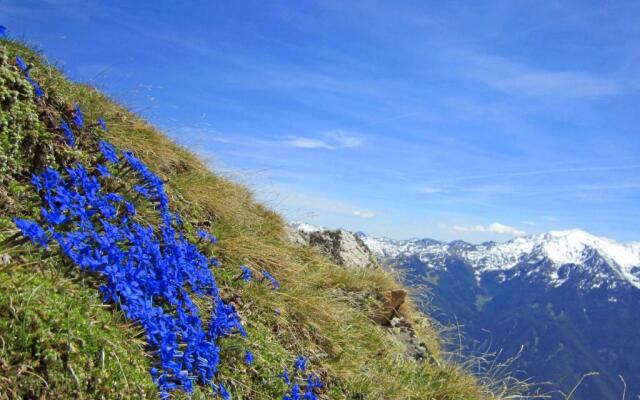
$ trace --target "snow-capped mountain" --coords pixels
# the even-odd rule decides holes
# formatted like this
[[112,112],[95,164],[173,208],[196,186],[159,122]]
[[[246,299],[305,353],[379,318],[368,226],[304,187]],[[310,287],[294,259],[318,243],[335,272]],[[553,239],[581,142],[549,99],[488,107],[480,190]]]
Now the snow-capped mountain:
[[326,228],[317,226],[303,222],[299,221],[295,221],[288,224],[289,228],[293,229],[294,230],[303,232],[308,233],[321,231],[326,230]]
[[491,242],[475,245],[460,241],[446,243],[428,239],[414,239],[398,241],[385,238],[376,238],[361,234],[361,238],[378,257],[388,260],[395,260],[402,257],[417,256],[427,267],[436,268],[444,267],[443,259],[447,257],[459,258],[472,266],[478,279],[486,272],[507,271],[517,269],[521,272],[533,274],[542,261],[547,261],[545,270],[548,280],[555,285],[563,284],[564,279],[558,274],[563,265],[573,265],[588,269],[595,259],[601,258],[608,268],[603,270],[597,269],[592,270],[591,283],[597,286],[603,284],[617,285],[621,281],[640,289],[640,243],[621,244],[609,239],[595,236],[578,229],[546,232],[545,233],[516,238],[504,243]]
[[583,383],[575,393],[576,398],[620,398],[621,389],[619,375],[623,376],[629,384],[627,393],[640,394],[640,346],[637,336],[640,325],[640,242],[621,244],[609,239],[595,236],[581,230],[573,229],[521,237],[502,243],[489,242],[477,245],[456,241],[446,243],[428,239],[393,240],[360,235],[364,243],[382,260],[405,272],[405,283],[419,291],[426,287],[432,308],[425,310],[444,324],[458,323],[463,325],[469,347],[487,347],[504,350],[504,354],[514,354],[524,345],[524,351],[513,367],[527,373],[526,377],[540,381],[548,381],[566,392],[572,388],[586,372],[597,371],[600,375]]
[[[640,242],[623,244],[579,230],[555,231],[517,238],[503,243],[488,242],[480,244],[472,244],[462,241],[442,242],[430,239],[395,240],[356,234],[383,264],[392,265],[415,294],[423,294],[429,299],[423,305],[425,311],[444,325],[459,324],[464,333],[462,343],[469,349],[500,351],[508,357],[524,349],[512,366],[512,371],[525,372],[518,377],[540,382],[551,382],[546,391],[561,390],[568,394],[585,373],[596,371],[600,376],[584,380],[574,393],[573,398],[588,399],[621,398],[623,387],[619,376],[625,377],[627,397],[635,398],[640,395],[640,342],[637,338],[640,326]],[[297,224],[299,230],[318,232],[324,229],[308,224]],[[452,350],[457,352],[460,341],[456,336]],[[563,399],[563,395],[552,393],[551,398]]]

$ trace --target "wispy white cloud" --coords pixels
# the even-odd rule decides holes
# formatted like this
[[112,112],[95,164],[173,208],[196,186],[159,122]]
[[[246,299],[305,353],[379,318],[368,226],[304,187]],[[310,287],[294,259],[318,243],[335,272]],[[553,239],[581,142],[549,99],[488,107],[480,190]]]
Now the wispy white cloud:
[[426,186],[424,187],[418,188],[418,192],[427,194],[431,194],[440,193],[444,191],[444,189],[436,187],[430,186]]
[[640,164],[627,164],[629,165],[605,166],[573,167],[557,168],[543,168],[530,170],[510,172],[494,174],[478,175],[462,176],[451,179],[451,181],[476,180],[485,179],[507,177],[518,177],[544,175],[561,175],[570,173],[587,172],[597,172],[620,171],[638,169],[640,169]]
[[496,222],[495,222],[487,226],[481,225],[464,226],[458,225],[453,226],[454,230],[462,232],[474,232],[493,233],[514,236],[522,236],[527,233],[514,227],[506,225]]
[[348,148],[357,147],[362,144],[362,139],[355,135],[345,131],[339,130],[331,131],[324,134],[327,139],[337,144],[341,148]]
[[334,150],[335,148],[326,142],[322,140],[318,139],[304,138],[296,138],[285,142],[290,146],[298,148],[311,149],[315,149],[319,148],[324,149]]
[[295,137],[283,142],[287,145],[292,147],[308,149],[321,149],[334,150],[357,147],[363,144],[362,139],[356,135],[345,131],[338,130],[326,132],[319,138]]
[[459,49],[458,57],[464,66],[464,70],[453,69],[460,77],[466,74],[468,78],[478,81],[494,89],[514,95],[527,95],[531,96],[542,95],[550,95],[562,97],[596,97],[615,94],[624,89],[624,85],[614,78],[577,70],[555,70],[539,68],[516,62],[506,58],[487,53]]
[[376,215],[372,212],[370,211],[366,211],[354,210],[352,214],[359,217],[364,218],[371,218],[375,216]]
[[272,186],[267,190],[257,192],[260,199],[265,201],[271,206],[281,211],[288,217],[292,219],[296,219],[309,220],[309,216],[318,216],[322,217],[335,216],[342,218],[346,216],[352,216],[367,219],[375,217],[376,213],[362,206],[346,201],[329,197],[319,194],[301,190],[286,186]]

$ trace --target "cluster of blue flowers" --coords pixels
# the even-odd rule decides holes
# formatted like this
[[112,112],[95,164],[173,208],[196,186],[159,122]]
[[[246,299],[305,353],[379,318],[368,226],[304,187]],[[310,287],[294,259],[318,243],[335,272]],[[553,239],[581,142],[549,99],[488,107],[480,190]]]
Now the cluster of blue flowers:
[[[31,183],[41,198],[40,222],[26,219],[13,219],[22,236],[48,251],[55,244],[66,259],[82,270],[101,276],[103,282],[99,289],[104,301],[117,304],[127,318],[136,322],[143,327],[149,347],[157,357],[150,373],[158,387],[162,398],[169,397],[169,391],[177,389],[192,393],[194,383],[209,386],[224,399],[231,399],[222,383],[214,383],[220,360],[218,339],[233,334],[247,335],[233,306],[222,300],[210,266],[220,266],[216,257],[206,257],[201,247],[216,244],[216,237],[203,230],[196,231],[198,241],[192,244],[185,236],[179,215],[170,210],[163,181],[149,170],[147,166],[130,152],[118,150],[107,141],[101,140],[98,144],[99,155],[95,164],[86,167],[80,163],[60,171],[48,167],[40,174],[32,176]],[[322,386],[320,380],[309,373],[305,385],[292,384],[285,369],[282,376],[288,388],[283,400],[316,400],[314,390]],[[69,122],[61,119],[58,131],[62,133],[69,147],[74,147],[77,139],[72,131],[85,129],[84,116],[79,106],[75,105]],[[136,211],[142,201],[151,206],[161,221],[155,227],[146,221],[156,217],[142,216]],[[37,98],[44,94],[29,76],[29,70],[20,58],[16,56],[16,64],[33,87]],[[115,176],[130,182],[132,191],[113,191]],[[205,320],[194,300],[211,301],[210,314]],[[298,355],[294,364],[294,372],[306,372],[306,359]],[[275,278],[265,270],[260,270],[263,277],[276,290],[280,287]],[[252,281],[252,272],[247,266],[241,266],[241,278],[247,282]],[[244,354],[244,364],[251,367],[255,358],[248,349]],[[106,131],[107,127],[102,118],[88,128],[97,126]]]
[[252,275],[251,270],[247,267],[243,265],[240,266],[241,272],[241,278],[246,282],[250,282],[252,279]]
[[203,230],[197,230],[196,233],[198,237],[202,240],[209,242],[212,244],[216,244],[217,242],[217,238],[209,233]]
[[[289,376],[286,367],[279,376],[287,386],[287,393],[282,398],[282,400],[318,400],[314,390],[323,386],[321,380],[316,376],[311,373],[307,375],[306,379],[298,379],[304,381],[304,385],[294,382]],[[306,370],[306,358],[301,356],[297,356],[294,362],[294,374],[303,374]]]
[[252,366],[253,364],[253,355],[249,350],[245,351],[244,360],[243,360],[246,365],[248,366]]
[[275,290],[279,289],[279,284],[275,278],[268,272],[266,270],[262,270],[261,273],[263,276],[263,278],[270,282],[274,291]]
[[60,123],[59,130],[62,132],[69,147],[74,147],[75,143],[75,137],[72,132],[69,126],[65,120],[61,120]]
[[[105,282],[99,289],[105,301],[118,304],[127,318],[136,321],[144,328],[148,344],[158,356],[160,363],[150,371],[162,393],[178,388],[191,393],[195,379],[202,384],[211,384],[218,368],[219,352],[215,339],[234,333],[246,334],[233,307],[223,302],[219,295],[217,286],[209,267],[215,261],[204,256],[197,246],[189,242],[179,228],[174,214],[169,211],[161,180],[154,175],[137,159],[129,153],[122,155],[138,176],[160,215],[162,222],[157,229],[136,221],[136,208],[125,196],[105,189],[107,179],[99,169],[107,167],[99,163],[92,172],[81,165],[67,168],[64,175],[50,168],[32,178],[33,185],[42,198],[44,205],[41,209],[42,226],[33,221],[19,219],[14,222],[21,233],[35,244],[45,247],[51,242],[56,242],[62,253],[74,264],[82,269],[102,276]],[[212,300],[212,311],[207,325],[202,319],[193,298],[205,296]],[[102,157],[113,160],[111,153],[107,152]],[[103,148],[113,150],[112,146],[103,143]],[[213,385],[218,392],[222,392],[219,386]]]
[[21,71],[24,77],[27,81],[33,87],[35,96],[38,98],[44,95],[44,93],[36,81],[31,78],[29,73],[29,69],[21,58],[17,56],[15,60],[16,65]]
[[[112,163],[118,163],[120,158],[117,153],[114,147],[109,143],[105,141],[99,141],[98,147],[102,155],[107,162]],[[106,131],[106,126],[103,121],[101,127]],[[101,121],[101,119],[98,120]]]
[[33,243],[41,246],[46,247],[49,240],[47,233],[43,230],[41,226],[34,222],[29,220],[21,219],[15,219],[14,222],[16,226],[21,232],[23,236],[27,238]]
[[84,124],[84,120],[82,112],[78,104],[77,103],[74,107],[73,112],[73,120],[75,124],[78,128],[83,128]]

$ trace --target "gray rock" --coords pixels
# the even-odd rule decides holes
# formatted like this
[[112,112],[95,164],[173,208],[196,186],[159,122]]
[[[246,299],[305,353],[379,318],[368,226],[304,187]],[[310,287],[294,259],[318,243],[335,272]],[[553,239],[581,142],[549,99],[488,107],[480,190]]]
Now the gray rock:
[[286,228],[287,239],[288,237],[289,241],[297,245],[309,245],[309,232],[302,231],[288,225]]
[[389,328],[391,332],[405,347],[406,355],[411,358],[418,360],[422,360],[431,359],[431,356],[425,344],[416,337],[413,327],[406,319],[399,317],[395,317],[390,322],[391,327]]
[[376,258],[363,241],[353,233],[345,230],[333,230],[316,228],[316,230],[306,229],[300,229],[300,224],[293,224],[287,227],[287,234],[290,241],[299,245],[309,245],[318,249],[338,265],[351,267],[368,268],[376,267],[378,265]]

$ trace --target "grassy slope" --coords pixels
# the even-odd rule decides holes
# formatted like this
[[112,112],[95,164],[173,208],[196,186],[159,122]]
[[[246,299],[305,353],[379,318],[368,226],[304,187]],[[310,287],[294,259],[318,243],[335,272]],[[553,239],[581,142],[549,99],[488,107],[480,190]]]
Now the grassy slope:
[[[188,229],[205,226],[221,240],[217,252],[224,266],[214,272],[225,298],[234,300],[249,334],[249,339],[232,338],[222,341],[223,357],[220,376],[235,398],[279,398],[285,387],[276,377],[297,353],[310,356],[311,370],[324,378],[324,398],[375,399],[472,399],[489,397],[467,373],[439,359],[437,335],[428,325],[419,324],[418,333],[436,357],[432,362],[418,362],[404,358],[402,345],[371,320],[385,291],[398,286],[390,275],[382,270],[343,269],[336,266],[310,249],[291,246],[284,237],[281,217],[253,201],[251,194],[244,188],[208,171],[200,160],[91,87],[70,83],[54,68],[44,63],[36,54],[18,43],[2,41],[0,76],[0,241],[16,232],[10,220],[14,216],[35,216],[38,205],[24,174],[34,165],[41,164],[64,164],[69,158],[61,141],[45,130],[39,121],[30,91],[10,64],[16,54],[35,65],[32,72],[51,100],[61,104],[79,102],[89,122],[102,115],[109,128],[106,138],[119,148],[131,150],[167,182],[166,187],[173,208],[179,210]],[[12,260],[0,263],[0,398],[47,396],[53,398],[108,398],[155,397],[155,389],[147,372],[150,356],[145,353],[142,333],[111,306],[102,305],[94,281],[63,265],[57,257],[44,258],[44,254],[27,245],[5,251]],[[281,284],[281,290],[273,292],[261,285],[247,285],[234,280],[240,264],[271,270]],[[241,364],[241,349],[250,347],[256,356],[254,368],[249,370]],[[401,310],[409,320],[421,319],[410,304]],[[73,154],[73,158],[82,160],[83,154]],[[194,397],[201,397],[204,392],[199,390]]]

